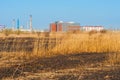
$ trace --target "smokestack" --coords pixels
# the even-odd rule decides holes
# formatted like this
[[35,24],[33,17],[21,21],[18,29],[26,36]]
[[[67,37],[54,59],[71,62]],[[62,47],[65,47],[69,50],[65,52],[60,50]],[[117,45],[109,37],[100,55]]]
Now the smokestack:
[[32,25],[32,15],[30,15],[30,27],[29,27],[31,31],[33,30]]
[[12,24],[12,29],[14,32],[15,28],[15,19],[13,19]]

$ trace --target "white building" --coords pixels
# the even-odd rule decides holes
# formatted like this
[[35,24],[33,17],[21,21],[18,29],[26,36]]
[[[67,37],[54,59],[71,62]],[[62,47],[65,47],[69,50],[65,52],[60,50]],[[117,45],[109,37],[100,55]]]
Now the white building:
[[5,25],[0,25],[0,31],[4,30],[5,29]]
[[104,27],[102,26],[83,26],[82,29],[84,31],[91,31],[95,30],[96,31],[100,31],[104,29]]

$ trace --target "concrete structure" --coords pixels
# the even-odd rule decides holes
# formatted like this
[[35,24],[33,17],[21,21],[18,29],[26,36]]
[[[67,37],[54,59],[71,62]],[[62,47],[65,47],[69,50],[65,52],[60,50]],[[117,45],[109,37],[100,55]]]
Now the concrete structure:
[[[28,21],[26,26],[27,28],[25,30],[25,27],[20,25],[20,22],[18,18],[16,22],[14,18],[12,21],[12,29],[13,31],[18,30],[26,32],[32,32],[33,31],[32,22],[32,15],[30,15],[29,23]],[[18,26],[15,26],[16,25]],[[16,27],[18,28],[15,28]]]
[[50,32],[63,32],[72,31],[76,31],[80,30],[80,24],[79,23],[71,22],[67,22],[60,21],[52,23],[50,25]]
[[31,30],[29,29],[20,29],[20,31],[25,32],[31,32]]
[[104,29],[104,27],[102,26],[83,26],[82,29],[84,31],[93,31],[91,30],[100,31]]

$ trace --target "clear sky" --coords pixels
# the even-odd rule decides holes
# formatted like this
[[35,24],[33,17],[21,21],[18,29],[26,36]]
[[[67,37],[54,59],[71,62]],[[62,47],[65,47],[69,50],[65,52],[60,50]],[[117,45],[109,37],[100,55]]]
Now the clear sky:
[[28,21],[29,21],[29,15],[31,14],[33,17],[33,27],[36,29],[45,29],[49,28],[49,24],[52,22],[57,21],[72,21],[77,22],[81,24],[81,26],[90,25],[101,25],[106,27],[107,28],[120,28],[120,0],[0,0],[0,24],[1,24],[5,25],[9,27],[12,26],[12,21],[13,19],[17,20],[19,17],[20,23],[20,25],[26,26]]

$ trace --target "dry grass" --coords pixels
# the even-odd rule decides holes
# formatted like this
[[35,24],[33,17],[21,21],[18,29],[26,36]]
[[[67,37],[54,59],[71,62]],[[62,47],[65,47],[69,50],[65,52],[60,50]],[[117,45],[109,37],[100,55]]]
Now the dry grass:
[[108,55],[108,60],[106,62],[107,65],[118,66],[120,66],[120,52],[115,52],[117,53],[112,53]]
[[[26,33],[18,34],[20,35],[15,34],[11,34],[6,37],[2,37],[3,34],[1,33],[0,35],[3,40],[3,42],[1,38],[1,43],[3,48],[3,52],[1,49],[0,57],[1,65],[0,63],[0,68],[1,72],[4,72],[4,69],[11,70],[12,68],[12,70],[9,75],[9,77],[7,74],[3,77],[0,78],[11,77],[12,75],[12,78],[17,75],[18,77],[21,73],[21,69],[23,74],[25,70],[27,72],[29,72],[29,70],[37,71],[37,69],[41,69],[42,67],[45,71],[45,69],[49,71],[62,69],[73,68],[77,66],[80,67],[84,65],[91,66],[95,66],[99,64],[97,63],[100,63],[99,66],[102,65],[110,65],[114,66],[116,65],[120,65],[120,32],[116,32],[96,33],[91,33],[83,32],[79,32],[77,33],[44,33],[46,34],[40,33],[33,33],[35,34],[29,33],[31,34]],[[14,50],[12,53],[12,51],[15,46],[16,49],[14,53]],[[24,49],[21,47],[26,47],[26,49]],[[9,49],[7,52],[6,49]],[[12,41],[8,40],[11,39]],[[5,64],[5,68],[2,67],[4,67]],[[83,68],[82,68],[83,70],[85,69]],[[18,75],[17,73],[18,70]],[[19,50],[20,48],[20,52]],[[19,70],[20,68],[20,72]]]
[[98,34],[94,34],[89,36],[89,34],[72,34],[62,41],[62,43],[57,45],[55,48],[56,53],[64,53],[62,54],[66,53],[65,54],[69,53],[67,54],[72,53],[84,53],[82,52],[91,53],[99,53],[108,52],[106,53],[113,52],[118,52],[120,49],[120,40],[119,42],[120,38],[119,39],[120,35],[116,34],[109,34],[111,33],[107,34],[103,34],[97,33]]
[[[7,37],[13,38],[11,42],[13,44],[7,44],[9,40],[4,41],[5,44],[3,45],[5,49],[6,47],[4,46],[10,46],[10,45],[15,47],[19,47],[19,48],[24,46],[28,47],[28,45],[27,45],[31,40],[31,42],[34,47],[32,52],[30,52],[30,56],[40,56],[38,57],[47,56],[52,56],[62,54],[64,55],[69,54],[84,53],[119,53],[120,51],[120,36],[119,32],[117,33],[113,32],[101,33],[87,33],[83,32],[85,33],[44,33],[46,34],[41,33],[33,34],[33,37],[30,33],[30,36],[27,34],[16,35],[16,37],[15,39],[14,37],[10,35]],[[17,39],[16,40],[17,36],[21,36],[18,38],[27,38],[21,41],[19,39]],[[26,51],[21,49],[22,53],[27,53]],[[23,44],[25,44],[26,42],[26,45]],[[22,44],[24,45],[19,45]],[[46,35],[46,39],[45,37]],[[18,40],[18,42],[16,41]],[[116,54],[118,55],[120,54]],[[118,60],[117,61],[118,63]]]

